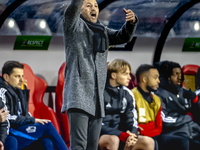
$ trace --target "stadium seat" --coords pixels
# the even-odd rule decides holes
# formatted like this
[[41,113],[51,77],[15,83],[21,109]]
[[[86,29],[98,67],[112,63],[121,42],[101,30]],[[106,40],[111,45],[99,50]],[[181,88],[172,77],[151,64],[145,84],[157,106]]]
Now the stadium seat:
[[65,80],[64,79],[64,75],[65,67],[66,63],[64,62],[60,68],[58,72],[58,80],[55,93],[56,93],[56,101],[55,105],[56,109],[56,114],[58,118],[60,125],[61,130],[62,132],[62,136],[64,140],[68,147],[69,147],[70,143],[69,132],[69,128],[70,128],[69,126],[68,117],[66,113],[64,114],[61,113],[61,110],[63,102],[63,92]]
[[24,79],[27,80],[27,87],[30,91],[29,96],[29,111],[33,117],[43,119],[49,119],[55,127],[60,135],[61,135],[61,132],[58,120],[54,111],[49,107],[44,104],[43,99],[44,94],[47,87],[47,83],[42,79],[36,76],[33,72],[29,65],[25,64],[24,65]]
[[195,76],[198,70],[198,69],[200,66],[192,64],[186,64],[188,65],[184,65],[182,68],[182,69],[184,76],[184,87],[187,89],[191,89],[194,93],[196,89],[196,81]]
[[131,73],[131,75],[130,73],[131,79],[128,86],[129,89],[134,89],[132,88],[137,87],[137,81],[136,76]]

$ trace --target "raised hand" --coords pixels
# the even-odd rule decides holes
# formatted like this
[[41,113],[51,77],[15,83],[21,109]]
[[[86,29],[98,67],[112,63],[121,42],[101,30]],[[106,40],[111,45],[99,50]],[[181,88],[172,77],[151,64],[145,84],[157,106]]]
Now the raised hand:
[[129,9],[127,11],[125,8],[123,9],[126,14],[126,21],[129,21],[133,23],[135,22],[135,15],[133,11]]

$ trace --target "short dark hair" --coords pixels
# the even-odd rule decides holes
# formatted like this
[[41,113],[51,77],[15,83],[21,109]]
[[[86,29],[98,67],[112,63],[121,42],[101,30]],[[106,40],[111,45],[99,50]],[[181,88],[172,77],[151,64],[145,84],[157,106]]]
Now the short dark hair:
[[2,77],[5,73],[6,74],[10,75],[12,73],[14,68],[19,68],[23,69],[24,67],[25,66],[21,63],[17,61],[8,61],[6,62],[5,62],[2,68]]
[[139,66],[136,71],[136,75],[137,83],[140,83],[140,77],[143,73],[147,72],[151,69],[157,69],[153,66],[148,64],[143,64]]
[[131,67],[129,63],[124,60],[120,59],[116,59],[112,61],[113,62],[108,63],[107,68],[107,78],[110,79],[111,77],[111,73],[116,72],[114,73],[122,72],[123,72],[123,73],[127,71],[127,66],[130,70],[131,72]]

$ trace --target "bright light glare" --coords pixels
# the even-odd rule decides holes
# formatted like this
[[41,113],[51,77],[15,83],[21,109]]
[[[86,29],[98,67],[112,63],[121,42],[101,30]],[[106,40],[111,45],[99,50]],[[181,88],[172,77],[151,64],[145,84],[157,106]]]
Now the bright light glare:
[[13,20],[9,20],[8,25],[8,26],[12,28],[13,26],[14,28],[14,21]]
[[40,22],[40,26],[43,30],[46,26],[46,22],[45,21],[42,21]]
[[194,30],[197,31],[200,29],[200,26],[199,21],[196,21],[194,24]]

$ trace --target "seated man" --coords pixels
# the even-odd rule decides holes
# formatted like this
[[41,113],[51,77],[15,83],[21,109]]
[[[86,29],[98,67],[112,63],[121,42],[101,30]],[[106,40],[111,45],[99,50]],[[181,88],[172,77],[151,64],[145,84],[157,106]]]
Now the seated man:
[[155,149],[156,149],[165,150],[188,150],[189,144],[188,140],[184,139],[175,136],[165,135],[160,136],[160,135],[162,131],[161,104],[160,98],[153,93],[154,92],[156,91],[159,86],[159,82],[160,83],[158,70],[154,67],[150,65],[146,64],[144,64],[139,66],[136,72],[136,75],[138,86],[133,89],[132,90],[133,93],[136,101],[136,105],[138,117],[138,125],[140,129],[140,130],[139,134],[142,135],[152,137],[155,141]]
[[[199,102],[200,102],[198,97],[195,93],[190,90],[189,90],[182,88],[182,85],[183,79],[181,66],[177,63],[173,62],[165,61],[164,62],[160,62],[155,65],[159,68],[160,76],[160,87],[156,92],[156,94],[160,97],[162,104],[162,113],[163,127],[163,131],[162,133],[174,135],[184,137],[184,138],[189,140],[190,142],[190,149],[193,150],[199,149],[200,145],[200,129],[199,125],[194,121],[199,122]],[[191,115],[192,113],[192,118],[189,114],[189,111]]]
[[7,61],[4,65],[2,69],[2,77],[0,77],[0,93],[2,100],[3,104],[5,107],[5,111],[9,110],[10,114],[8,115],[8,119],[10,123],[10,136],[17,139],[18,143],[18,148],[16,149],[21,149],[25,148],[30,145],[27,149],[35,149],[36,145],[38,149],[54,150],[55,149],[64,150],[68,149],[66,145],[61,137],[50,121],[45,119],[40,119],[32,117],[28,112],[29,90],[25,89],[26,90],[21,90],[21,86],[24,78],[23,64],[16,61]]
[[124,149],[125,150],[134,150],[139,149],[154,150],[154,142],[152,138],[144,136],[137,136],[137,114],[135,108],[135,100],[130,90],[124,86],[128,86],[130,79],[131,79],[130,74],[131,68],[129,64],[123,60],[115,60],[108,64],[107,75],[107,81],[106,86],[104,91],[105,117],[103,120],[101,132],[101,136],[99,141],[99,145],[101,150],[107,149],[112,150]]

